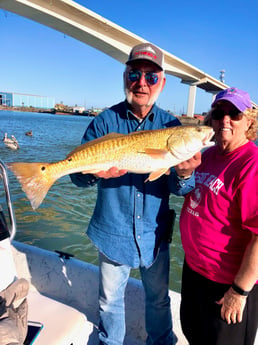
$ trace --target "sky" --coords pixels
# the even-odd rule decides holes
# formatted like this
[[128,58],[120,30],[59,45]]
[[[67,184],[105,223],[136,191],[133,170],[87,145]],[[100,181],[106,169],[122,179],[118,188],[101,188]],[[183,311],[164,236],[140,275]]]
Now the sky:
[[[140,0],[123,1],[119,0],[77,0],[76,2],[161,48],[219,80],[221,70],[225,70],[225,83],[247,91],[254,102],[258,104],[258,0],[236,0],[232,1],[218,0],[212,2],[205,0]],[[55,102],[73,106],[83,106],[87,109],[108,107],[125,99],[122,79],[124,65],[103,53],[69,36],[28,19],[0,9],[0,91],[55,97]],[[157,101],[158,105],[179,115],[187,111],[187,106],[189,87],[173,76],[167,75],[166,85]],[[209,111],[212,99],[211,94],[197,88],[195,114]]]

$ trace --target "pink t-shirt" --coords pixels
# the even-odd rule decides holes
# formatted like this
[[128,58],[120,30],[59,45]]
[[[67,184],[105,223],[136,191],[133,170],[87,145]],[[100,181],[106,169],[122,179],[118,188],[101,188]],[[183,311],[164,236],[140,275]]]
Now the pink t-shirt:
[[180,218],[181,237],[187,263],[195,271],[209,279],[220,283],[231,284],[240,266],[245,249],[251,238],[251,232],[258,234],[258,148],[252,141],[225,155],[219,155],[216,146],[207,149],[202,156],[202,164],[196,169],[196,186],[194,190],[186,195]]

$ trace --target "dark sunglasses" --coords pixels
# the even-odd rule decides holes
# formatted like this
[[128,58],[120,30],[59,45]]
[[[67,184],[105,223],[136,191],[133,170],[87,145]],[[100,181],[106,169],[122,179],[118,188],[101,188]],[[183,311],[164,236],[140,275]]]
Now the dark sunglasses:
[[243,118],[244,114],[237,109],[229,110],[231,111],[226,111],[218,108],[211,111],[211,118],[214,120],[219,120],[223,119],[225,115],[231,116],[230,117],[231,119],[235,121],[239,121]]
[[134,82],[139,81],[141,78],[143,74],[144,74],[146,82],[150,85],[154,85],[158,82],[159,76],[158,78],[158,73],[152,72],[145,72],[147,73],[137,70],[132,70],[128,72],[128,77],[129,81]]

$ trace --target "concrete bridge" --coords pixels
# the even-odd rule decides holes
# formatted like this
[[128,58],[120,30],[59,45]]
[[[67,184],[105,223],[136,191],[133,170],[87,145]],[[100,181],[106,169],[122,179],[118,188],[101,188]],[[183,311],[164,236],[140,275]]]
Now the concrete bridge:
[[[54,29],[83,42],[107,54],[124,64],[133,45],[147,41],[142,38],[130,32],[110,21],[71,0],[53,0],[49,1],[43,0],[0,0],[0,7],[8,11],[13,12],[19,15],[33,20]],[[167,74],[180,78],[181,82],[189,85],[189,91],[187,112],[187,116],[193,116],[194,112],[196,92],[197,87],[209,92],[214,96],[219,91],[228,87],[227,85],[173,55],[163,49],[164,53],[165,70]]]

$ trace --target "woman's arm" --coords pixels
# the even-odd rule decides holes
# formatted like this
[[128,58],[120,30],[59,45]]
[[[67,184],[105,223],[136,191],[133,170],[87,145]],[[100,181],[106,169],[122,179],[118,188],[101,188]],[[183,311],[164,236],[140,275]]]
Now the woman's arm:
[[[235,278],[234,283],[241,289],[245,291],[250,291],[258,279],[258,235],[253,233],[251,240],[247,247],[245,252],[243,258],[240,268]],[[231,286],[230,288],[221,300],[216,303],[222,305],[221,310],[221,317],[226,320],[228,324],[232,323],[241,322],[244,308],[246,303],[247,296],[244,296],[235,291]]]

